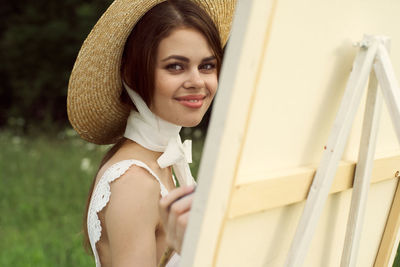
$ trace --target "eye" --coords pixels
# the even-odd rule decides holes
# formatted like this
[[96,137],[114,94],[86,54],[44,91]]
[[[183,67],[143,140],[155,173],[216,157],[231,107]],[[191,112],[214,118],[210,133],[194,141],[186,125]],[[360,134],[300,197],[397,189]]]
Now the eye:
[[216,64],[214,63],[205,63],[201,65],[200,65],[199,69],[207,71],[214,71],[212,70],[216,69]]
[[173,72],[180,71],[184,69],[182,65],[178,63],[171,63],[173,64],[168,64],[166,67],[166,69]]

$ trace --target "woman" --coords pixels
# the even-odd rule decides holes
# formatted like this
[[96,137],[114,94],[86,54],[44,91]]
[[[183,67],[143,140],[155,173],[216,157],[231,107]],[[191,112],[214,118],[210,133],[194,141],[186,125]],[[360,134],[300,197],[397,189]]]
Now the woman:
[[[179,135],[180,126],[191,127],[198,125],[209,106],[216,92],[222,57],[222,45],[226,43],[235,1],[229,0],[190,1],[186,0],[162,1],[116,0],[98,22],[83,45],[71,75],[68,93],[68,114],[71,123],[83,139],[99,144],[116,143],[104,157],[92,185],[88,199],[85,233],[92,249],[97,266],[156,266],[167,249],[172,246],[176,251],[166,266],[177,266],[183,234],[191,202],[190,198],[181,199],[170,211],[169,206],[178,198],[192,191],[194,182],[188,164],[191,160],[190,144],[181,142]],[[172,168],[181,187],[177,190]],[[168,228],[162,226],[160,212]],[[159,211],[160,197],[166,197],[163,201]]]

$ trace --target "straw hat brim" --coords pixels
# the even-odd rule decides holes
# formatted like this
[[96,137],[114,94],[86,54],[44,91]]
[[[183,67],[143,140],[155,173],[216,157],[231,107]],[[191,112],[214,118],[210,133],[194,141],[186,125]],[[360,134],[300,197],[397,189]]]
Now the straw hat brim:
[[[87,141],[98,144],[109,144],[114,143],[123,135],[130,110],[119,101],[122,88],[120,69],[121,60],[125,43],[132,29],[139,19],[151,8],[165,0],[116,0],[109,7],[96,24],[84,42],[76,59],[69,81],[67,101],[67,110],[70,123],[80,136]],[[231,25],[236,0],[192,0],[204,8],[211,17],[218,28],[223,46],[227,41]]]

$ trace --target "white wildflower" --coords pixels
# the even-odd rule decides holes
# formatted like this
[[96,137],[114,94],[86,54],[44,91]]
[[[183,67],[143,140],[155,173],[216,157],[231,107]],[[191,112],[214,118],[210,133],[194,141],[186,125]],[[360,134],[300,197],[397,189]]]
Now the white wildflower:
[[22,140],[21,139],[19,136],[16,136],[12,137],[12,143],[17,146],[20,145]]
[[93,151],[96,147],[96,145],[92,143],[86,143],[86,149],[89,151]]
[[75,130],[71,128],[66,128],[65,131],[65,135],[68,137],[73,137],[77,136],[77,134]]
[[89,158],[83,158],[81,161],[81,165],[80,167],[82,171],[90,171],[92,166],[91,167],[91,162]]

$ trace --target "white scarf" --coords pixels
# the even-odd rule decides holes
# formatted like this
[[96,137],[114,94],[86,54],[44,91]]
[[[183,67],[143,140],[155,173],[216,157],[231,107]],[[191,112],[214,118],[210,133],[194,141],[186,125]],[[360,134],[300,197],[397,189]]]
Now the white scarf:
[[124,135],[127,138],[150,150],[163,153],[157,160],[158,164],[162,169],[172,165],[176,177],[180,185],[191,185],[195,183],[188,164],[192,162],[191,144],[191,140],[186,140],[183,144],[182,142],[179,133],[182,127],[163,120],[152,112],[140,96],[126,84],[124,83],[125,88],[136,107],[139,112],[132,110],[128,118],[126,129]]

